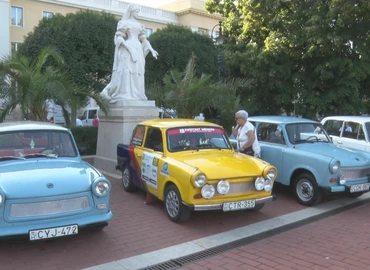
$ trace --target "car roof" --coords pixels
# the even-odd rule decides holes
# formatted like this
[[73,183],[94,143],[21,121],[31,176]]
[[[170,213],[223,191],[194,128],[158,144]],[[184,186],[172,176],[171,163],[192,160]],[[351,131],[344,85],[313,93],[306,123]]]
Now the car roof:
[[163,118],[165,119],[157,119],[144,121],[140,123],[141,125],[152,126],[160,128],[172,128],[177,127],[198,126],[207,126],[222,127],[218,125],[210,122],[194,120],[190,119],[185,119],[177,118],[173,119],[167,118]]
[[18,131],[35,130],[48,130],[63,131],[67,131],[68,129],[64,127],[51,123],[47,122],[35,121],[8,121],[10,122],[6,122],[0,123],[0,132]]
[[307,122],[317,123],[319,122],[310,119],[297,117],[287,116],[272,116],[266,115],[268,116],[254,116],[248,117],[248,120],[251,121],[262,122],[266,122],[278,124],[300,123]]
[[329,116],[322,119],[323,120],[336,120],[351,121],[363,123],[368,122],[370,122],[370,117],[366,116]]

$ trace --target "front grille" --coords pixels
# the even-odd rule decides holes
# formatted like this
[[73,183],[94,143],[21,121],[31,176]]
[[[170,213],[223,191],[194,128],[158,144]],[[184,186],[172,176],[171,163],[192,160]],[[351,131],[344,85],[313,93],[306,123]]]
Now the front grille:
[[[228,194],[228,195],[231,194],[245,193],[246,192],[256,191],[254,184],[254,181],[250,182],[246,182],[234,183],[230,183],[230,190]],[[217,189],[217,184],[213,184],[213,185],[216,191]]]
[[347,181],[352,179],[356,179],[365,177],[369,177],[370,175],[370,168],[363,168],[365,169],[349,170],[342,170],[342,174]]
[[79,211],[84,210],[89,208],[89,204],[88,197],[83,197],[61,200],[51,201],[30,203],[16,204],[12,204],[10,210],[10,218],[34,217],[48,215],[59,214]]

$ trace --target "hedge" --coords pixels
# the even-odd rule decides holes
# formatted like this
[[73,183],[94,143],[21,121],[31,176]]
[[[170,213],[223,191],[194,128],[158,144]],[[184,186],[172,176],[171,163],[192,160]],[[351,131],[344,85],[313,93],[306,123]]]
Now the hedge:
[[88,127],[72,127],[71,130],[81,154],[82,155],[96,155],[96,151],[98,132],[98,128],[94,127],[86,126]]

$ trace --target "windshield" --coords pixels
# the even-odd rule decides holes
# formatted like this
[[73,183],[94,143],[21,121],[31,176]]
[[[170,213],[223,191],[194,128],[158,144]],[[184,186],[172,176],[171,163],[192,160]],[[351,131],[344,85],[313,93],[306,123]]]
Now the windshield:
[[60,131],[15,131],[13,132],[0,133],[0,160],[6,160],[1,157],[7,157],[6,159],[13,157],[29,158],[32,157],[43,157],[41,156],[50,157],[77,157],[77,152],[71,136],[68,132]]
[[203,126],[205,127],[193,127],[179,128],[171,129],[167,131],[167,141],[168,151],[172,152],[176,151],[180,151],[192,149],[231,149],[231,147],[224,131],[222,128]]
[[323,127],[320,123],[293,123],[295,124],[290,124],[286,125],[287,134],[290,142],[291,144],[310,142],[308,143],[321,142],[331,142],[330,138],[329,137]]

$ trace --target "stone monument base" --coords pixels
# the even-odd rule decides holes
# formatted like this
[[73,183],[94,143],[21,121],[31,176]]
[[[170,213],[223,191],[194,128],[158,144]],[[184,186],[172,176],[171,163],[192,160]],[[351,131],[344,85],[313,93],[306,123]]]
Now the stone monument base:
[[157,119],[159,115],[159,110],[155,105],[155,101],[142,101],[120,100],[111,107],[108,115],[99,116],[100,121],[99,125],[96,155],[94,159],[94,165],[97,169],[112,173],[117,173],[115,167],[117,164],[117,145],[121,143],[129,145],[133,130],[138,123],[146,120]]

